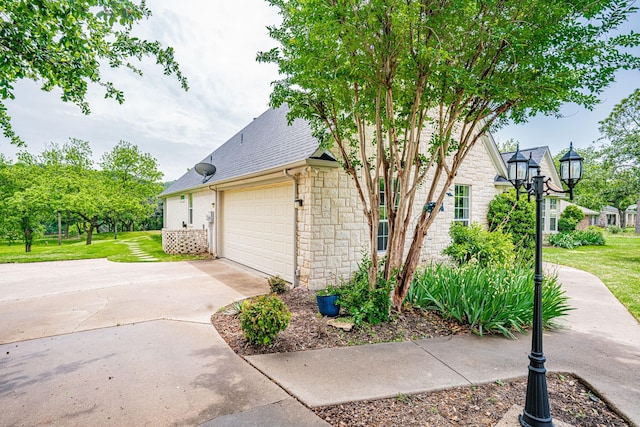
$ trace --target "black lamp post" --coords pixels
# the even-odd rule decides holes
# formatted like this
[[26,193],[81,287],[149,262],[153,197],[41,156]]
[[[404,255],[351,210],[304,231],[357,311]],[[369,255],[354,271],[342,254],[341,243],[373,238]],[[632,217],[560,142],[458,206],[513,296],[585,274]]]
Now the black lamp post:
[[[514,186],[519,198],[520,188],[524,188],[527,194],[535,196],[536,213],[535,258],[533,323],[532,339],[526,397],[524,412],[519,417],[520,424],[524,427],[553,427],[552,418],[550,414],[546,377],[546,370],[544,364],[546,359],[543,353],[542,323],[542,211],[543,195],[552,192],[567,193],[563,191],[551,189],[549,185],[550,178],[545,179],[541,174],[540,166],[531,158],[527,159],[523,156],[518,147],[514,155],[507,161],[509,180]],[[562,181],[568,186],[571,200],[573,199],[573,188],[582,177],[582,158],[573,150],[572,143],[569,150],[560,160],[560,173]]]

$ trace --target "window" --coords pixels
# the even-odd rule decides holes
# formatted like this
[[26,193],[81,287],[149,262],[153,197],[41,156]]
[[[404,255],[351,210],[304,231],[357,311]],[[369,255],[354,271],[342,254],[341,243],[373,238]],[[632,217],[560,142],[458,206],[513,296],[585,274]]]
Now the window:
[[388,226],[388,215],[386,205],[386,201],[384,187],[384,180],[380,178],[379,187],[379,191],[380,203],[379,207],[380,213],[380,219],[378,227],[378,251],[386,251],[388,244],[388,235],[389,231]]
[[193,194],[189,194],[189,224],[193,224]]
[[461,224],[465,226],[469,226],[470,220],[470,186],[466,185],[455,185],[454,210],[454,221]]
[[557,231],[557,210],[558,200],[554,198],[550,198],[552,199],[549,199],[549,229],[552,233],[553,232]]

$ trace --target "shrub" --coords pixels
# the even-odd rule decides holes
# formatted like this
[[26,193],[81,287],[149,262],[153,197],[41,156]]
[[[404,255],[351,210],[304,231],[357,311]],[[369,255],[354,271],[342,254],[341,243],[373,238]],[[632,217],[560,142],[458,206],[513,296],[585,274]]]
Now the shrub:
[[575,231],[578,223],[574,220],[570,218],[563,218],[561,217],[558,221],[558,231],[561,232],[570,232]]
[[606,227],[607,231],[613,234],[618,234],[623,232],[623,230],[621,227],[614,225],[610,225]]
[[[515,331],[521,332],[532,324],[533,318],[534,275],[533,270],[525,267],[498,267],[482,268],[476,264],[463,268],[448,267],[444,265],[435,265],[417,272],[406,300],[419,308],[439,311],[445,318],[452,318],[463,324],[468,324],[472,331],[480,335],[497,332],[513,339]],[[542,289],[543,313],[543,325],[549,329],[559,326],[553,320],[564,315],[571,309],[568,305],[568,298],[562,290],[556,276],[546,276],[543,281]]]
[[602,230],[596,227],[590,227],[586,230],[579,230],[575,231],[576,239],[580,241],[582,246],[593,245],[604,245],[605,242]]
[[245,338],[251,343],[259,345],[270,345],[275,341],[279,333],[288,327],[291,314],[285,303],[279,298],[273,294],[259,296],[252,300],[244,302],[240,315],[240,319]]
[[468,227],[458,223],[454,223],[451,227],[449,233],[452,238],[452,243],[442,253],[448,255],[459,265],[475,262],[484,267],[490,265],[511,263],[514,258],[514,248],[510,236],[497,229],[491,232],[482,229],[480,225],[475,223]]
[[563,232],[574,231],[578,223],[584,218],[584,214],[580,208],[575,205],[568,205],[563,211],[558,222],[558,231]]
[[567,232],[548,235],[548,241],[551,245],[567,249],[573,249],[578,246],[599,245],[604,245],[605,241],[601,230],[596,227],[590,227],[586,230],[578,230],[571,232]]
[[378,276],[378,281],[374,290],[369,286],[368,269],[372,261],[366,256],[359,265],[358,269],[351,280],[347,282],[343,282],[338,291],[339,295],[338,304],[347,311],[353,319],[354,324],[358,326],[365,322],[373,325],[388,321],[391,307],[391,302],[390,293],[395,287],[395,282],[392,280],[386,281],[381,272]]
[[535,246],[535,202],[522,195],[517,200],[515,190],[513,190],[499,194],[489,203],[489,207],[487,215],[488,228],[490,231],[501,230],[505,233],[510,235],[518,259],[529,260],[533,258]]
[[288,290],[286,281],[280,277],[276,275],[277,276],[272,276],[268,278],[268,281],[270,288],[271,293],[282,294],[286,292]]

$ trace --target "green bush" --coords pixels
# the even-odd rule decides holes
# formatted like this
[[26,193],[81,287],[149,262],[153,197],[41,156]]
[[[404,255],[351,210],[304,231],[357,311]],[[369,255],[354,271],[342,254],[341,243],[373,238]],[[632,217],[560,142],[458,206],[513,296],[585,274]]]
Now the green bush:
[[604,245],[605,242],[602,230],[596,227],[590,227],[585,230],[579,230],[575,231],[576,239],[580,241],[582,246],[594,245],[592,246],[600,245]]
[[570,218],[563,218],[561,217],[558,221],[558,231],[562,233],[563,232],[570,232],[575,231],[578,223],[574,219]]
[[279,298],[273,294],[259,296],[254,299],[244,303],[241,310],[240,315],[241,326],[245,337],[249,342],[259,345],[270,345],[275,341],[279,333],[288,327],[291,314],[285,303]]
[[613,234],[618,234],[623,232],[624,231],[621,227],[614,225],[610,225],[606,227],[607,231]]
[[516,259],[521,260],[529,261],[533,258],[535,246],[535,202],[528,199],[526,195],[521,194],[519,199],[516,198],[516,193],[513,189],[509,191],[499,194],[489,203],[489,207],[487,215],[488,228],[490,231],[501,230],[506,234],[510,234],[516,254]]
[[584,218],[584,214],[581,209],[574,205],[569,205],[563,211],[558,222],[558,230],[561,232],[570,232],[575,230],[578,223]]
[[365,257],[359,265],[358,269],[350,281],[342,283],[338,291],[339,295],[338,304],[347,311],[352,318],[355,325],[358,326],[365,322],[373,325],[388,321],[390,313],[391,305],[390,293],[395,287],[395,282],[385,280],[381,271],[378,275],[377,286],[372,290],[369,285],[368,269],[372,262],[370,258]]
[[[417,272],[406,300],[419,308],[438,311],[447,318],[452,318],[463,324],[468,324],[472,331],[481,335],[485,333],[500,333],[508,337],[514,337],[514,331],[522,332],[526,328],[532,325],[534,285],[534,270],[524,267],[498,267],[482,268],[477,265],[471,265],[464,268],[449,267],[444,265],[435,265],[421,270]],[[556,276],[544,277],[542,289],[543,324],[547,329],[559,326],[553,320],[564,315],[571,309],[568,305],[568,298],[562,290]]]
[[276,275],[277,276],[272,276],[268,278],[268,281],[270,288],[271,293],[282,294],[284,293],[288,290],[286,281],[280,277]]
[[567,249],[574,249],[575,247],[593,245],[604,245],[605,241],[601,230],[596,227],[590,227],[585,230],[578,230],[571,232],[563,232],[549,235],[548,240],[549,244],[555,246]]
[[490,232],[482,229],[480,225],[475,223],[468,227],[458,223],[453,223],[449,232],[453,242],[442,253],[449,256],[460,266],[469,263],[477,263],[482,267],[490,265],[513,263],[514,257],[514,248],[510,236],[503,233],[500,229]]

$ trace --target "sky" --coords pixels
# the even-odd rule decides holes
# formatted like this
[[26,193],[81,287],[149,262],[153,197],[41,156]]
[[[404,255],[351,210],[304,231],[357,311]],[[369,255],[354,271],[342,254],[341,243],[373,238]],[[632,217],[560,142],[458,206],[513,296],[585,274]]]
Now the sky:
[[[154,15],[137,26],[136,34],[174,47],[176,58],[189,81],[190,91],[184,92],[176,79],[163,75],[161,68],[148,61],[142,64],[144,76],[140,77],[125,69],[113,70],[105,69],[104,76],[125,92],[125,102],[121,105],[114,100],[103,98],[104,92],[98,87],[91,87],[87,98],[91,107],[91,114],[85,117],[74,104],[61,102],[58,91],[43,92],[35,81],[21,81],[16,84],[15,99],[6,103],[16,132],[27,144],[28,152],[39,153],[51,142],[62,144],[72,137],[90,141],[96,161],[123,139],[156,158],[167,182],[178,178],[267,109],[272,81],[279,79],[275,65],[256,63],[256,53],[276,46],[276,42],[269,38],[267,26],[279,23],[278,11],[263,0],[147,0],[147,5]],[[614,105],[640,87],[640,69],[618,73],[614,84],[601,95],[602,103],[592,111],[573,105],[563,106],[562,117],[537,117],[522,125],[509,125],[493,133],[495,140],[501,143],[513,138],[524,148],[548,145],[554,155],[572,142],[575,148],[585,147],[599,139],[598,122],[607,117]],[[0,152],[13,158],[18,150],[0,135]],[[640,14],[636,14],[624,28],[640,31]]]

